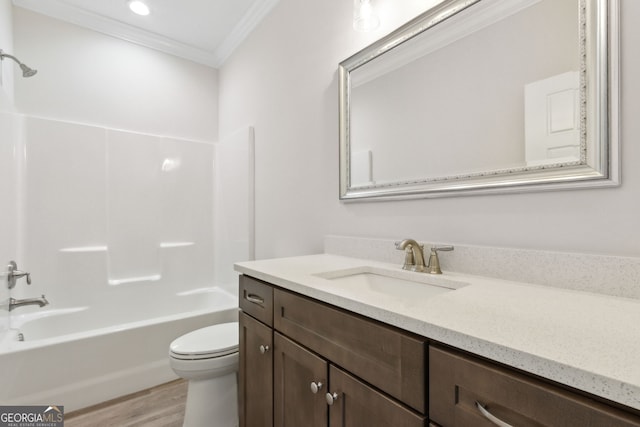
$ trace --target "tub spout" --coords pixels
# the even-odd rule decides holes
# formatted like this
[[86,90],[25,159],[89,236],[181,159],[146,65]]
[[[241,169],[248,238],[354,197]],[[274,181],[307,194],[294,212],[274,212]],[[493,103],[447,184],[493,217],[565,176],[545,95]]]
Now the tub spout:
[[16,308],[23,306],[32,305],[37,305],[41,307],[50,304],[47,300],[43,294],[40,298],[30,298],[17,300],[13,298],[9,298],[8,310],[11,311]]

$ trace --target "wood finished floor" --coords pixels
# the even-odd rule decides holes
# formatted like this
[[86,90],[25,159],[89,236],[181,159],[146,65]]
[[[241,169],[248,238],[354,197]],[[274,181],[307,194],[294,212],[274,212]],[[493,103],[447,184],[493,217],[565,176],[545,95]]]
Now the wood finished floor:
[[183,380],[177,380],[156,387],[77,411],[71,412],[65,416],[64,427],[112,427],[181,427],[183,421],[187,391],[187,382]]

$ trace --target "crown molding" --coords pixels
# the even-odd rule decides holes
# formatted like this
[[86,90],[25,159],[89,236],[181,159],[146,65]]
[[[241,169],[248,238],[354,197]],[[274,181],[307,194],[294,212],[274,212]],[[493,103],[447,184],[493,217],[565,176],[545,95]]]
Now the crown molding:
[[279,0],[258,0],[249,10],[215,51],[211,51],[192,46],[158,34],[73,6],[59,0],[12,0],[15,6],[23,8],[83,27],[124,40],[167,53],[218,69],[223,63],[268,13]]
[[218,47],[215,52],[216,56],[216,62],[221,66],[235,50],[246,38],[273,8],[277,4],[279,0],[257,0],[229,34]]

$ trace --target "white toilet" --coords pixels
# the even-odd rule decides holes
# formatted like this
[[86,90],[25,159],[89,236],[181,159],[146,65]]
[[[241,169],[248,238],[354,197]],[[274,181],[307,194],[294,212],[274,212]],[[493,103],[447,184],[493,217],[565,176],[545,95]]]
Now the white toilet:
[[205,426],[228,427],[237,427],[238,423],[237,396],[237,375],[239,360],[238,346],[239,336],[239,326],[237,322],[232,322],[210,326],[190,332],[174,340],[170,345],[170,366],[177,375],[188,380],[188,391],[184,423],[184,427],[200,427]]

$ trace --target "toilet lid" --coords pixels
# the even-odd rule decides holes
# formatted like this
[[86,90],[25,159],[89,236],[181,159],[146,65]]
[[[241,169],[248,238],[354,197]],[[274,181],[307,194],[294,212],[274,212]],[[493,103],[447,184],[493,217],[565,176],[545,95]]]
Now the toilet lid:
[[171,343],[170,348],[171,353],[180,356],[197,356],[198,358],[223,356],[234,353],[238,351],[239,334],[239,327],[238,322],[230,322],[211,326],[196,330],[186,334],[176,339]]

